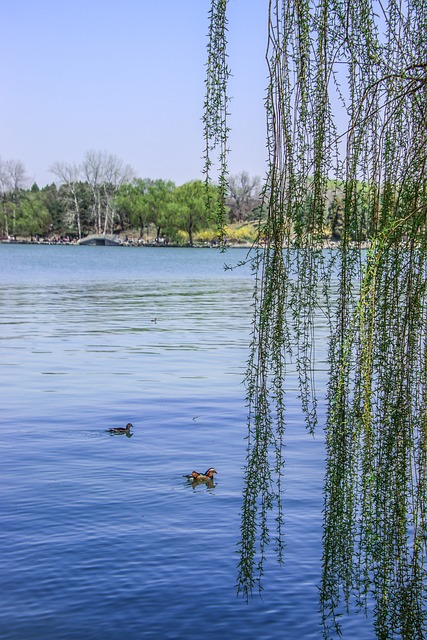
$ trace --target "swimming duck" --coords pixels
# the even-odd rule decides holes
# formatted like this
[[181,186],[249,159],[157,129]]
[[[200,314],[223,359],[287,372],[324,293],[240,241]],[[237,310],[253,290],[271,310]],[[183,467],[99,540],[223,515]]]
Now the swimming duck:
[[214,475],[218,473],[214,468],[210,468],[204,473],[206,474],[198,473],[197,471],[193,471],[190,475],[184,475],[183,477],[187,478],[190,482],[204,482],[210,480],[212,480]]
[[105,430],[111,434],[124,434],[130,437],[132,435],[130,431],[133,427],[132,423],[127,423],[126,427],[125,428],[121,427],[106,429],[108,430]]

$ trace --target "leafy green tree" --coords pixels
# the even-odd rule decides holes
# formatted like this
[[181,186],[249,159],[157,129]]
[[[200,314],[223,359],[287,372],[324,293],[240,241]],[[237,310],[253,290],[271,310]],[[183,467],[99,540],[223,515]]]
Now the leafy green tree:
[[145,226],[149,224],[145,214],[144,198],[147,188],[147,180],[137,179],[133,182],[124,184],[120,187],[116,196],[116,209],[123,228],[130,227],[139,229],[140,237],[142,240]]
[[52,220],[43,193],[39,191],[32,190],[21,196],[15,227],[15,233],[20,236],[26,237],[43,236],[49,235],[51,228]]
[[157,233],[156,236],[159,240],[162,229],[170,226],[170,205],[173,200],[175,188],[175,184],[173,182],[161,179],[154,180],[148,179],[136,179],[132,183],[128,183],[121,186],[116,197],[116,205],[119,215],[126,219],[133,228],[139,228],[141,239],[145,230],[150,225],[155,225]]
[[207,226],[208,226],[208,215],[206,211],[205,201],[206,195],[206,187],[202,181],[198,180],[194,180],[177,187],[175,196],[174,206],[175,214],[178,228],[185,231],[188,235],[188,241],[191,247],[194,242],[194,233]]
[[149,181],[144,199],[146,215],[151,223],[155,225],[156,229],[156,240],[160,241],[162,230],[169,229],[170,225],[171,204],[175,199],[175,191],[176,187],[173,182],[161,179]]

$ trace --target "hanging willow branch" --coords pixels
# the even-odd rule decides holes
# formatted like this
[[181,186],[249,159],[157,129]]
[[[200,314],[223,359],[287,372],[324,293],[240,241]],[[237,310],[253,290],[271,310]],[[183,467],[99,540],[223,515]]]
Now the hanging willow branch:
[[[319,298],[329,278],[322,249],[327,180],[325,166],[334,135],[324,83],[326,54],[324,41],[319,44],[318,56],[323,60],[316,75],[312,67],[310,33],[313,26],[308,1],[285,5],[273,1],[270,5],[267,59],[270,81],[266,100],[269,171],[264,191],[265,208],[260,227],[260,246],[254,265],[256,280],[252,346],[247,375],[249,436],[241,531],[242,535],[238,586],[247,598],[256,583],[261,583],[267,546],[270,542],[270,514],[274,514],[276,524],[274,538],[278,559],[283,560],[284,536],[283,488],[284,462],[284,443],[286,427],[286,380],[297,372],[300,386],[300,396],[309,430],[313,433],[317,419],[313,372],[314,314],[319,304]],[[309,146],[310,136],[317,134],[324,142],[315,147]],[[316,96],[317,112],[313,112],[312,95]],[[290,80],[295,77],[301,78],[300,86]],[[324,16],[316,16],[322,26]]]
[[[252,343],[247,367],[248,441],[245,487],[243,497],[238,588],[247,597],[261,583],[269,546],[273,540],[279,561],[284,560],[284,493],[287,391],[297,375],[307,428],[313,433],[317,422],[315,333],[319,313],[326,315],[330,331],[326,434],[326,466],[324,491],[323,570],[320,594],[325,633],[340,632],[339,617],[353,600],[359,608],[372,608],[378,638],[423,638],[426,624],[427,571],[427,174],[427,3],[423,0],[389,0],[387,7],[373,0],[269,0],[267,60],[269,83],[266,100],[268,169],[259,229],[259,244],[253,262],[255,286]],[[224,74],[225,29],[221,29],[218,41],[211,37],[210,63]],[[225,3],[212,3],[211,23],[225,25]],[[332,225],[337,245],[325,251],[325,240]],[[212,129],[227,132],[225,120],[220,118]],[[224,115],[224,87],[219,113]],[[207,104],[215,109],[215,104],[208,92]]]
[[[208,46],[207,50],[206,95],[204,113],[205,167],[206,205],[208,213],[215,216],[221,245],[223,243],[226,223],[226,200],[228,192],[227,176],[228,172],[228,139],[229,129],[227,120],[229,99],[227,91],[230,72],[227,61],[227,19],[226,14],[227,0],[212,0],[209,15],[210,21]],[[217,165],[217,190],[218,198],[214,201],[210,187],[214,165],[214,157]]]

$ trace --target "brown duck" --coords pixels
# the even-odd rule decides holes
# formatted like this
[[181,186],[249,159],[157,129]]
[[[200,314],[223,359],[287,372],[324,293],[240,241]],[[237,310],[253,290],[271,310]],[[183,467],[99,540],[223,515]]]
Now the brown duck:
[[183,477],[187,478],[190,482],[205,482],[209,480],[213,481],[214,474],[215,474],[219,473],[213,468],[209,468],[204,474],[194,471],[189,475],[184,475]]

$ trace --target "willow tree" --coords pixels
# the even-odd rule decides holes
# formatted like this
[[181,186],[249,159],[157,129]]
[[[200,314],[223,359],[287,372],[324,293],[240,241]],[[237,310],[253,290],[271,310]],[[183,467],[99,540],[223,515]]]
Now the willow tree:
[[[288,374],[296,366],[307,429],[316,429],[318,396],[314,377],[316,314],[326,314],[329,325],[329,378],[326,402],[326,472],[324,486],[323,574],[320,592],[326,634],[331,627],[340,632],[336,613],[354,599],[358,608],[372,601],[377,637],[422,638],[426,624],[427,392],[427,3],[423,0],[389,0],[387,5],[375,0],[269,0],[268,5],[268,33],[266,53],[269,83],[266,97],[268,172],[263,191],[265,205],[259,218],[259,239],[252,256],[255,279],[253,335],[247,372],[248,446],[242,512],[238,587],[247,596],[261,580],[267,546],[273,541],[282,560],[284,531],[282,498]],[[228,80],[226,0],[212,0],[208,53],[205,125],[207,182],[217,161],[220,186],[226,194]],[[328,207],[339,200],[343,219],[338,247],[324,250]]]

